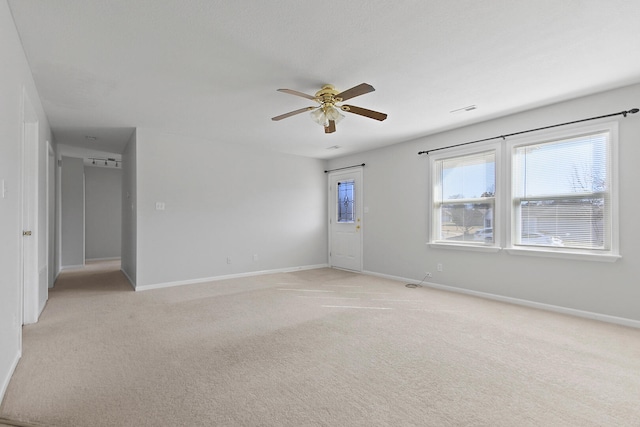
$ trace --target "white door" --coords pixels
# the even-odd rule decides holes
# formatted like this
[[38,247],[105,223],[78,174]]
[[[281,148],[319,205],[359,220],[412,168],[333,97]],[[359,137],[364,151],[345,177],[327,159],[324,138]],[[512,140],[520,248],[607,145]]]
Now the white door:
[[38,142],[38,119],[29,97],[23,92],[22,174],[22,252],[21,256],[22,266],[22,320],[24,325],[37,322],[39,313],[38,306],[39,297],[38,276],[38,222],[37,209],[38,205],[37,192],[38,179],[37,170]]
[[357,271],[362,271],[363,266],[362,255],[362,229],[363,225],[362,216],[362,171],[359,169],[350,171],[330,173],[329,178],[329,264],[333,267]]
[[25,122],[23,126],[23,148],[22,219],[22,264],[23,286],[22,297],[23,311],[22,315],[23,324],[29,324],[37,322],[38,316],[38,278],[37,249],[38,237],[36,233],[37,224],[36,207],[36,166],[37,144],[37,123],[29,123]]

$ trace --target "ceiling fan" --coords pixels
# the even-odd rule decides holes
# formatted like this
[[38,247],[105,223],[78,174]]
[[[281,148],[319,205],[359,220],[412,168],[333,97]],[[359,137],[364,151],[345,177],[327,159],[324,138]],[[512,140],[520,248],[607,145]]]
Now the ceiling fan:
[[272,118],[273,121],[278,121],[304,112],[311,111],[311,116],[314,121],[324,127],[325,133],[332,133],[336,131],[336,124],[344,117],[339,110],[359,115],[381,121],[387,119],[387,114],[351,105],[337,105],[344,101],[376,90],[370,84],[363,83],[344,91],[338,92],[333,85],[325,85],[313,96],[297,91],[289,89],[278,89],[278,91],[298,96],[318,102],[321,106],[312,106],[292,111]]

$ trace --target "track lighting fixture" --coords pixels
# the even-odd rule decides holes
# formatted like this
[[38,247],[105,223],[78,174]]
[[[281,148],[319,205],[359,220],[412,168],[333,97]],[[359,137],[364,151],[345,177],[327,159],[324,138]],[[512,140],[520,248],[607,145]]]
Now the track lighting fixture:
[[120,159],[110,158],[88,158],[88,160],[91,160],[91,164],[97,166],[103,166],[96,161],[103,162],[105,167],[111,166],[117,168],[121,167],[120,166],[121,161]]

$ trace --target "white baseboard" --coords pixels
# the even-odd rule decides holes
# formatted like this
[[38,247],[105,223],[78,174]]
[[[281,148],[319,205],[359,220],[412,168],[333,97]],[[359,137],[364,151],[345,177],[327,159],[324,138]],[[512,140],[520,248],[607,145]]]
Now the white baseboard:
[[316,265],[312,265],[286,268],[269,270],[256,271],[218,276],[203,278],[181,281],[167,282],[155,284],[134,286],[135,291],[143,291],[178,286],[201,283],[231,279],[269,274],[282,273],[330,267],[328,264],[318,264]]
[[[442,290],[474,296],[527,307],[585,318],[621,325],[636,328],[640,328],[640,321],[603,314],[575,309],[532,301],[471,290],[428,282],[423,282],[422,285],[432,288]],[[395,280],[408,283],[415,283],[417,280],[367,271],[363,271],[364,274]]]
[[61,266],[60,270],[58,274],[60,274],[60,272],[67,270],[83,268],[86,266],[83,264],[79,265],[75,265]]
[[17,367],[19,361],[21,357],[21,353],[22,352],[18,351],[15,356],[9,370],[6,375],[2,380],[2,384],[0,386],[0,403],[2,403],[5,394],[8,387],[10,381]]
[[121,257],[107,257],[105,258],[87,258],[84,263],[89,262],[108,261],[110,261],[121,260]]
[[127,279],[130,285],[135,292],[136,289],[136,285],[134,280],[130,277],[126,271],[121,268],[120,270],[124,275]]
[[44,301],[44,302],[39,309],[38,315],[38,319],[39,319],[46,306],[48,302],[48,297],[46,301]]

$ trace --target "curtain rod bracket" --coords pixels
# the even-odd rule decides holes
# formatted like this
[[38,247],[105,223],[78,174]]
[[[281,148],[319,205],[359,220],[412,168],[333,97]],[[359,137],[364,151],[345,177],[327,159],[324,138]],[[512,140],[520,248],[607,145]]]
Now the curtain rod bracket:
[[635,114],[640,111],[637,107],[632,109],[615,113],[594,117],[578,120],[558,124],[537,128],[527,130],[504,135],[467,142],[433,149],[431,150],[426,150],[418,152],[418,155],[429,154],[430,152],[467,145],[475,143],[498,139],[506,140],[506,137],[518,135],[526,133],[558,127],[587,121],[622,115],[626,118],[628,114]]

